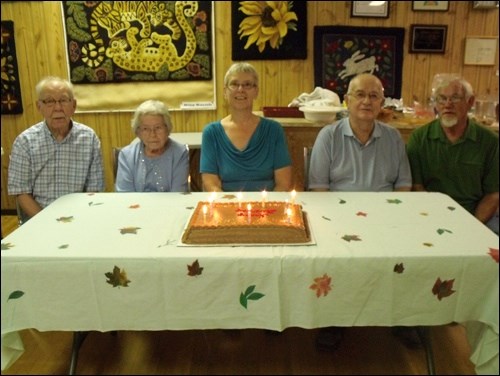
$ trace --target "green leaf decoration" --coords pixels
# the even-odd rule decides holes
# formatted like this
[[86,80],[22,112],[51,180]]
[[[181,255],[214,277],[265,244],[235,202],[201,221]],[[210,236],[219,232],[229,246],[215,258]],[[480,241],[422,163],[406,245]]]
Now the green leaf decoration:
[[88,205],[91,206],[96,206],[104,204],[101,202],[95,203],[91,201]]
[[17,290],[15,291],[14,291],[9,295],[8,300],[18,299],[22,297],[25,293],[23,291]]
[[74,218],[73,216],[68,216],[70,217],[62,217],[55,219],[59,222],[63,223],[67,223],[72,222]]
[[254,292],[256,286],[254,285],[250,285],[245,291],[245,292],[240,293],[240,297],[239,298],[240,304],[247,310],[248,300],[258,300],[265,296],[266,295],[258,292]]
[[348,242],[353,241],[361,241],[361,240],[358,235],[345,235],[341,238],[344,240]]
[[450,206],[448,206],[447,209],[451,211],[453,211],[457,208]]
[[451,234],[453,232],[447,229],[445,229],[441,228],[437,230],[437,232],[440,236],[441,235],[446,232]]
[[60,249],[67,249],[69,246],[69,244],[64,244],[62,245],[61,245],[57,248]]
[[387,202],[391,204],[398,204],[402,203],[402,201],[398,199],[387,199]]
[[341,199],[339,200],[339,204],[344,204],[347,202],[345,200]]
[[15,246],[11,243],[1,243],[1,250],[8,250],[13,247]]
[[427,247],[433,247],[434,246],[433,243],[428,242],[424,242],[423,245]]
[[322,218],[326,220],[331,221],[331,219],[325,216],[322,216]]

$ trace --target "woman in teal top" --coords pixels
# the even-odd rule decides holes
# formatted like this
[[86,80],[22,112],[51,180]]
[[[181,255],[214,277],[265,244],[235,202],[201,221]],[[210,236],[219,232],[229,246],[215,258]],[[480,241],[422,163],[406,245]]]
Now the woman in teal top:
[[224,96],[228,104],[230,114],[221,120],[209,124],[203,129],[202,140],[200,170],[202,175],[203,189],[207,191],[290,191],[292,182],[291,161],[285,135],[281,125],[276,121],[258,116],[252,113],[253,102],[258,94],[258,76],[253,66],[247,63],[234,63],[227,72],[224,79]]

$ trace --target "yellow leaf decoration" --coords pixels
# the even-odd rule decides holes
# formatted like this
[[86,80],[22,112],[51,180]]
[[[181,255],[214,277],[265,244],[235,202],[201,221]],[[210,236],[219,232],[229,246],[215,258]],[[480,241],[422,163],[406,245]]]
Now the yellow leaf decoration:
[[142,229],[138,227],[127,227],[125,228],[121,228],[120,231],[121,234],[137,234],[137,230]]
[[115,287],[119,286],[128,287],[128,283],[132,281],[127,279],[127,275],[124,269],[121,271],[119,267],[115,266],[114,265],[113,272],[109,272],[105,273],[105,275],[108,279],[106,282],[112,285]]
[[62,217],[55,219],[59,222],[63,223],[67,223],[72,222],[74,218],[73,216],[68,216],[70,217]]

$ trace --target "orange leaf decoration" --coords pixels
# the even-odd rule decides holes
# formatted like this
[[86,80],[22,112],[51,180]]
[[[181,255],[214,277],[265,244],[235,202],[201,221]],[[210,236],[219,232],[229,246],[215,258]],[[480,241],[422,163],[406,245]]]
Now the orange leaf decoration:
[[131,209],[135,209],[140,208],[140,205],[138,204],[133,204],[135,205],[130,205],[129,208]]
[[499,249],[489,248],[489,252],[488,252],[491,257],[497,262],[495,263],[499,263]]
[[321,277],[315,278],[313,284],[309,286],[309,288],[316,291],[316,296],[319,298],[323,293],[323,296],[326,296],[332,288],[331,287],[331,277],[329,277],[326,273]]

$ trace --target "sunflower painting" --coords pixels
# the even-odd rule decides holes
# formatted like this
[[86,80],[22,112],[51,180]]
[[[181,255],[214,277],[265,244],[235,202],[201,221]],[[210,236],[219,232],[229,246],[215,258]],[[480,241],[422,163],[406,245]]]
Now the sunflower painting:
[[306,43],[307,31],[307,1],[243,1],[239,2],[232,2],[232,60],[269,60],[292,59],[306,59],[307,55]]

